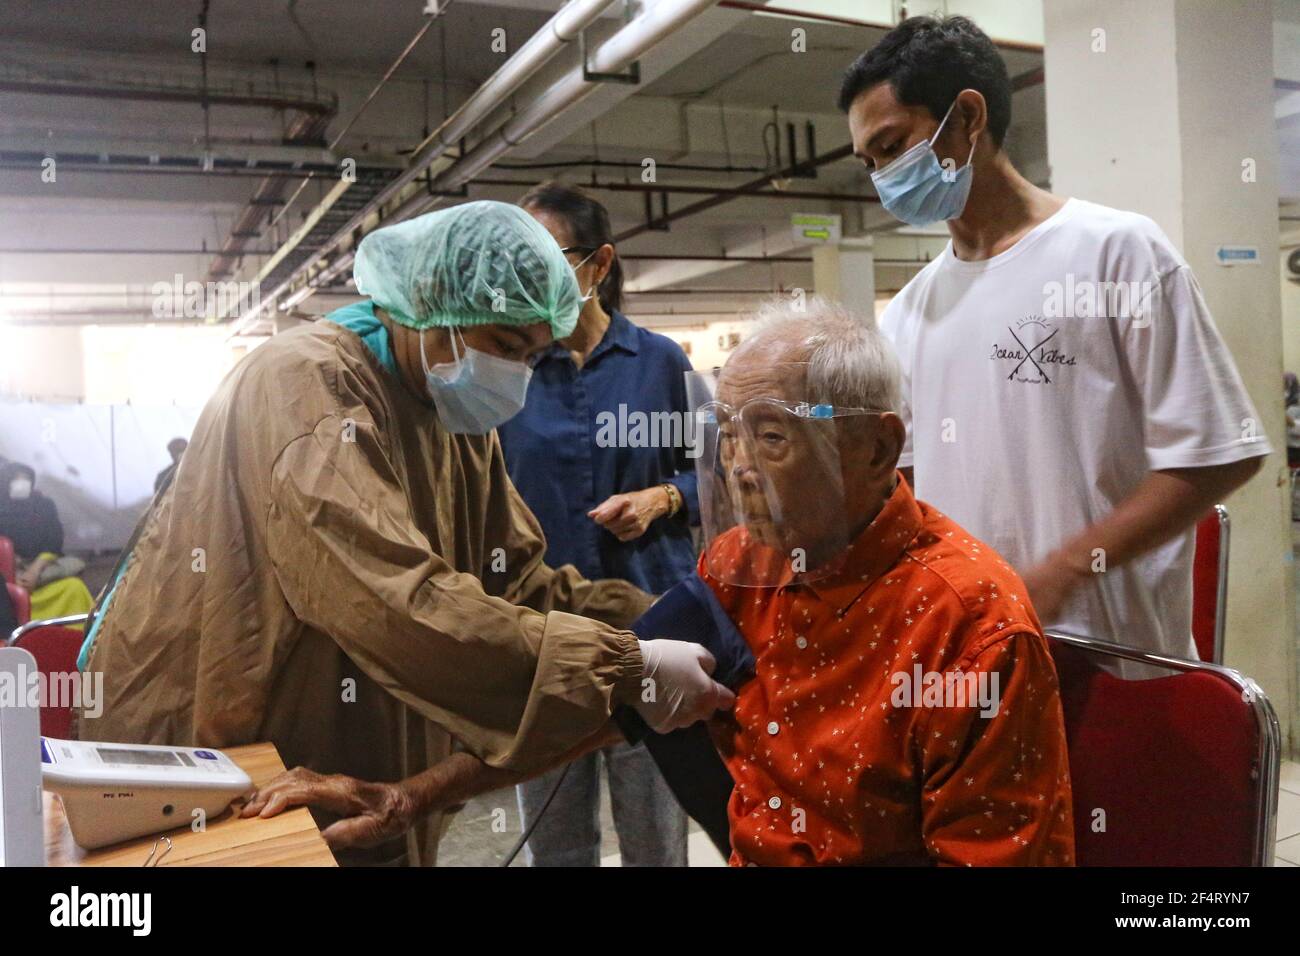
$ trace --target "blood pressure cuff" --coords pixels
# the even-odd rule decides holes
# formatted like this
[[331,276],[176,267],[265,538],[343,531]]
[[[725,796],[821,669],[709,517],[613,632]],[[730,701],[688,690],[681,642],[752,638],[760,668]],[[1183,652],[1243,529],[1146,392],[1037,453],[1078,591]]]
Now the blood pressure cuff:
[[641,641],[664,638],[697,643],[709,650],[716,662],[713,679],[734,691],[755,672],[755,659],[743,637],[717,599],[709,585],[697,575],[692,574],[662,595],[631,627]]
[[[725,857],[730,854],[727,806],[733,786],[732,778],[714,747],[705,722],[666,734],[653,733],[634,709],[621,706],[613,714],[616,724],[631,743],[644,742],[677,800],[688,815],[702,827]],[[665,639],[692,641],[708,649],[717,662],[712,678],[734,691],[755,673],[755,660],[746,642],[703,579],[693,574],[665,593],[631,627],[640,640]]]

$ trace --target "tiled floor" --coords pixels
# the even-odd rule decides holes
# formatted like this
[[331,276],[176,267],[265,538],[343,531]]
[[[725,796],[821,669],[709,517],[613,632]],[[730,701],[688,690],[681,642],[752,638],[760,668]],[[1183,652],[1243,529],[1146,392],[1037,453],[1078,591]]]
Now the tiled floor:
[[[438,862],[440,866],[499,866],[513,847],[521,831],[521,824],[514,789],[490,792],[474,799],[451,821],[439,846]],[[725,866],[725,861],[703,832],[692,822],[688,843],[689,866]],[[600,811],[602,837],[601,866],[619,866],[620,860],[607,791],[602,787],[602,803]],[[521,851],[512,866],[524,866],[524,855]]]
[[1285,760],[1282,765],[1277,820],[1277,842],[1275,866],[1300,866],[1300,763]]

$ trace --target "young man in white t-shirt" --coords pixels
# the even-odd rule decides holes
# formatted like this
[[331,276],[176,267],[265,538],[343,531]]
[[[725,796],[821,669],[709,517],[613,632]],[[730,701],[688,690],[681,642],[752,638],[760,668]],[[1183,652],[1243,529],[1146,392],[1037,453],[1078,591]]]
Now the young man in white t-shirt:
[[1187,263],[1155,223],[1141,215],[1055,195],[1028,182],[1001,147],[1010,120],[1011,88],[1004,62],[987,36],[965,17],[907,19],[849,66],[840,94],[856,154],[867,164],[886,210],[915,226],[946,219],[951,243],[890,302],[881,323],[902,359],[908,443],[899,464],[918,494],[1001,553],[1021,573],[1044,627],[1195,659],[1191,628],[1191,572],[1195,522],[1257,471],[1271,448]]

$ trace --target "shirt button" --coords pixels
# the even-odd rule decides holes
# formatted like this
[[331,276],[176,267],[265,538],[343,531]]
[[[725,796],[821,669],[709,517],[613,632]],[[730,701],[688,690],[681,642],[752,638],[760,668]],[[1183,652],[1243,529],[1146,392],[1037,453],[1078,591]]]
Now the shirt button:
[[782,803],[780,796],[773,796],[769,798],[768,803],[769,808],[773,810],[780,810]]
[[796,646],[800,649],[805,649],[808,643],[806,638],[802,636],[796,637]]
[[767,731],[769,735],[776,735],[779,731],[779,724],[775,721],[771,721],[767,726]]

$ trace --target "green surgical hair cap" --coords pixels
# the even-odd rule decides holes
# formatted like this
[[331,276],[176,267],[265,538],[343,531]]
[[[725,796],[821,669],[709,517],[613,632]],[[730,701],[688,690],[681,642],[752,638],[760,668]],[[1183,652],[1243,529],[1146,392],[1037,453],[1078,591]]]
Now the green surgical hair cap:
[[514,205],[485,199],[435,211],[370,233],[359,243],[353,271],[358,290],[388,312],[396,322],[413,329],[501,324],[519,326],[547,321],[556,340],[571,334],[583,302],[574,271],[551,234],[527,212]]

